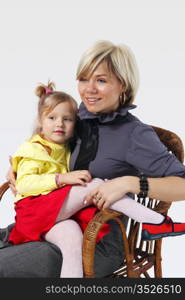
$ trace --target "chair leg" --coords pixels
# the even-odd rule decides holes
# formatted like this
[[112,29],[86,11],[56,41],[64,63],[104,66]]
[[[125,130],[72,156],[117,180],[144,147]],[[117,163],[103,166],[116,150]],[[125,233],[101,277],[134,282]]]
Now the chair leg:
[[154,272],[156,278],[162,278],[162,269],[161,260],[162,262],[161,251],[162,239],[156,241],[155,250],[155,257]]
[[140,274],[136,271],[132,270],[128,270],[127,273],[127,277],[130,278],[140,278]]

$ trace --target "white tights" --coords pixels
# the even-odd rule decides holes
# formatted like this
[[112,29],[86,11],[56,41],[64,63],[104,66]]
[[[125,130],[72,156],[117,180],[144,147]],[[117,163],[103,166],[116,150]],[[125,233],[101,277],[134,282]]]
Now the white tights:
[[65,278],[83,278],[82,257],[82,243],[83,235],[80,226],[73,220],[69,219],[61,222],[57,223],[46,233],[45,238],[48,241],[54,244],[59,247],[62,253],[63,259],[61,272],[60,277]]
[[[77,278],[83,277],[82,256],[82,239],[83,235],[79,226],[75,221],[68,219],[75,213],[86,206],[83,202],[85,196],[104,181],[100,179],[96,178],[89,183],[85,186],[73,186],[70,191],[67,198],[64,203],[62,207],[56,220],[56,223],[45,236],[46,240],[58,246],[63,254],[63,261],[61,273],[60,277]],[[129,196],[124,196],[123,198],[113,203],[110,207],[112,209],[121,212],[135,220],[139,222],[152,223],[158,224],[162,222],[164,218],[162,215],[138,203],[134,200],[128,197]]]

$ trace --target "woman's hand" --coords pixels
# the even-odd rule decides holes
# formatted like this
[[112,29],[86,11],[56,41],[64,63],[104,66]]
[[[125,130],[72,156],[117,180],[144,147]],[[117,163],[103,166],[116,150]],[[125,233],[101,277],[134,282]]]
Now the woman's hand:
[[[95,189],[86,196],[83,203],[87,204],[91,203],[91,200],[98,208],[99,209],[105,209],[109,207],[113,203],[118,200],[122,198],[126,193],[131,192],[132,188],[131,185],[133,184],[138,185],[138,193],[139,191],[139,181],[137,177],[131,176],[122,176],[124,177],[120,177],[110,180],[109,180],[101,184]],[[136,186],[133,188],[136,189]]]
[[17,193],[17,191],[15,186],[16,180],[16,174],[17,173],[13,172],[12,165],[12,158],[10,155],[9,159],[10,165],[11,165],[9,170],[7,174],[6,173],[6,178],[9,183],[9,186],[11,190],[15,197]]
[[91,181],[92,179],[90,172],[86,170],[81,170],[77,171],[74,171],[63,174],[59,174],[58,178],[57,183],[59,186],[65,184],[78,184],[84,186],[86,185],[86,183]]

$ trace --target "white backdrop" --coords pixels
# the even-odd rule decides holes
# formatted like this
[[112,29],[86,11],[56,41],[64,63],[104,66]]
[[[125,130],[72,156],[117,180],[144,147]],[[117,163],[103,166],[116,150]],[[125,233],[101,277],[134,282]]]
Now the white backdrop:
[[[185,91],[184,81],[185,59],[185,39],[184,35],[185,21],[185,0],[116,0],[112,1],[102,0],[70,0],[66,1],[60,0],[34,0],[30,1],[20,0],[0,0],[0,106],[1,110],[0,119],[1,154],[0,165],[0,182],[5,181],[5,175],[9,167],[8,156],[12,154],[20,143],[30,136],[36,111],[37,99],[34,95],[34,89],[38,82],[46,83],[48,79],[53,80],[58,88],[70,93],[80,102],[76,87],[75,72],[80,57],[84,50],[97,40],[106,39],[116,43],[124,43],[130,46],[134,52],[139,66],[141,79],[140,88],[135,102],[138,106],[134,113],[146,123],[162,127],[176,132],[182,139],[185,146],[185,130],[184,119],[185,101],[184,97]],[[185,248],[185,236],[165,239],[163,245],[163,277],[185,277],[185,271],[182,265]],[[13,200],[13,195],[9,192],[0,205],[0,227],[4,227],[14,221]],[[170,213],[174,220],[185,221],[185,202],[173,203]]]

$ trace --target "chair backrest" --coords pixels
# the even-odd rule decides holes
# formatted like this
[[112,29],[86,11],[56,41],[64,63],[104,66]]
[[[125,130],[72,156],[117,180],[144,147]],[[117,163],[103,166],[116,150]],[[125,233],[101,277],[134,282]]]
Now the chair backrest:
[[179,161],[183,163],[184,161],[184,149],[183,144],[179,136],[173,132],[159,127],[153,126],[151,127],[154,129],[162,143],[167,147],[168,151],[172,152],[178,159]]

